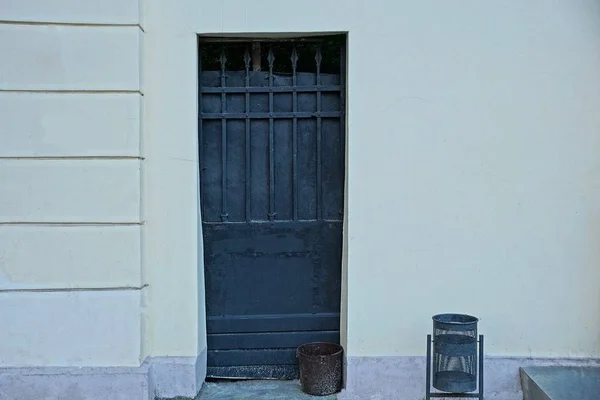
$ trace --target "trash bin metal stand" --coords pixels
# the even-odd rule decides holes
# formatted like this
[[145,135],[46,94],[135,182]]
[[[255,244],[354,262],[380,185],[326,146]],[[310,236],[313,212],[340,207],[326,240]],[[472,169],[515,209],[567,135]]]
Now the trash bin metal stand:
[[431,383],[431,353],[432,339],[432,335],[428,333],[427,338],[427,344],[426,367],[426,400],[430,400],[431,396],[431,389],[430,391]]
[[484,339],[483,335],[479,335],[479,386],[478,390],[479,392],[479,400],[483,400],[484,392],[484,378],[483,380],[484,372]]
[[483,380],[484,360],[484,336],[479,334],[479,352],[478,357],[479,361],[478,370],[478,389],[477,393],[459,393],[431,392],[431,373],[432,369],[431,360],[432,335],[428,333],[427,338],[426,381],[426,400],[429,400],[433,398],[477,398],[480,400],[484,400],[484,384]]

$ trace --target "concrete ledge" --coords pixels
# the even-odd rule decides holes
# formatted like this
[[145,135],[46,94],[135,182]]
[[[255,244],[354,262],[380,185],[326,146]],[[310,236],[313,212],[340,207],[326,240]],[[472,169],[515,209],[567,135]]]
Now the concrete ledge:
[[[391,398],[398,400],[423,400],[425,393],[425,357],[349,357],[346,361],[347,373],[346,389],[339,396],[339,400],[379,400]],[[534,366],[587,366],[600,365],[600,360],[590,359],[529,358],[509,357],[486,357],[484,368],[485,379],[484,386],[486,400],[523,400],[523,395],[520,382],[520,368]]]
[[205,377],[206,367],[206,349],[197,357],[153,357],[146,359],[140,367],[97,367],[69,368],[54,367],[32,368],[0,368],[0,400],[54,400],[58,399],[79,400],[148,400],[176,398],[186,398],[193,399],[199,392]]
[[153,400],[149,397],[148,376],[148,369],[143,367],[123,368],[58,368],[47,367],[43,368],[6,368],[0,369],[0,400],[54,400],[58,399],[81,400]]
[[153,357],[149,358],[144,362],[148,365],[150,386],[156,399],[168,399],[178,397],[194,399],[199,392],[206,376],[206,348],[198,357]]
[[569,400],[573,399],[582,400],[597,400],[600,396],[600,366],[541,366],[537,367],[529,367],[521,368],[521,380],[524,396],[524,400]]

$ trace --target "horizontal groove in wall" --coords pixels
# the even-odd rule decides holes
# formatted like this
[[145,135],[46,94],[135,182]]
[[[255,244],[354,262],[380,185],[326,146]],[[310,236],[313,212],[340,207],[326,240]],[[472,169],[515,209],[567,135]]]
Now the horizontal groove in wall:
[[63,94],[138,94],[144,96],[143,92],[136,90],[96,90],[92,89],[88,90],[80,90],[64,89],[66,90],[55,89],[51,90],[47,89],[1,89],[0,87],[0,92],[13,93],[40,93]]
[[147,284],[138,287],[134,286],[112,287],[86,288],[49,288],[41,289],[30,288],[24,289],[0,289],[0,293],[11,293],[15,292],[20,293],[28,293],[65,292],[93,292],[120,291],[138,291],[145,288],[149,285]]
[[0,226],[46,226],[50,227],[54,226],[61,227],[93,226],[103,227],[120,226],[141,226],[145,224],[145,222],[78,222],[25,222],[13,221],[15,222],[3,221],[5,222],[0,221]]
[[117,161],[120,160],[144,160],[144,158],[139,156],[0,156],[0,160],[113,160]]
[[5,25],[27,25],[50,26],[74,26],[83,27],[87,26],[94,27],[137,27],[143,32],[145,32],[143,28],[140,24],[110,23],[98,23],[88,22],[84,23],[62,22],[51,22],[29,21],[4,20],[0,20],[0,24]]

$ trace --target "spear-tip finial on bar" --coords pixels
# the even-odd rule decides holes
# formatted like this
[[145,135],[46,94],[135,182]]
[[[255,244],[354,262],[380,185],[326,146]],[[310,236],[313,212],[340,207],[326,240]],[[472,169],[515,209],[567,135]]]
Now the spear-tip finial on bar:
[[316,60],[317,69],[319,70],[321,65],[322,59],[322,55],[320,46],[316,48],[315,62]]
[[294,45],[290,59],[292,63],[292,68],[295,70],[297,67],[297,63],[299,58],[297,53],[296,46]]
[[272,70],[273,68],[275,57],[271,45],[269,48],[267,60],[269,64],[269,69]]
[[251,58],[248,47],[246,47],[245,49],[244,58],[245,68],[247,71],[250,67]]
[[221,51],[220,57],[219,60],[221,65],[221,69],[224,70],[225,70],[227,59],[225,51],[225,50],[224,46]]

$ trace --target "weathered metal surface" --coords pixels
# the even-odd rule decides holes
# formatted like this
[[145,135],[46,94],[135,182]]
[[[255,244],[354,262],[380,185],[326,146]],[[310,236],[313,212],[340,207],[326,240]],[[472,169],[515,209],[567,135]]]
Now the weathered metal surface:
[[[331,70],[332,61],[315,46],[313,71],[307,71],[301,60],[310,48],[291,42],[284,45],[275,43],[263,44],[260,50],[249,44],[208,44],[199,50],[211,53],[200,72],[199,136],[208,341],[208,376],[294,378],[297,374],[296,346],[311,341],[338,342],[341,287],[341,267],[344,170],[344,83],[340,69]],[[340,68],[343,64],[339,50],[334,57]],[[264,55],[262,65],[251,57],[256,54]],[[228,69],[230,62],[237,66],[237,70]]]

